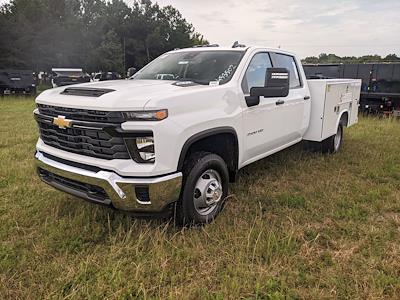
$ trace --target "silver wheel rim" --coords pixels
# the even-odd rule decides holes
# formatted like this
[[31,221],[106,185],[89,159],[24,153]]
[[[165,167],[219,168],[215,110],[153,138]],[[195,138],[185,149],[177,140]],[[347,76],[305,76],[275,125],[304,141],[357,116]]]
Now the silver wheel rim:
[[338,151],[341,143],[342,135],[342,129],[339,125],[338,130],[334,138],[334,147],[335,151]]
[[218,172],[212,169],[208,169],[199,178],[196,183],[194,190],[193,196],[193,200],[194,206],[197,212],[201,215],[207,215],[213,212],[217,208],[218,204],[222,199],[223,195],[223,191],[221,181],[221,177]]

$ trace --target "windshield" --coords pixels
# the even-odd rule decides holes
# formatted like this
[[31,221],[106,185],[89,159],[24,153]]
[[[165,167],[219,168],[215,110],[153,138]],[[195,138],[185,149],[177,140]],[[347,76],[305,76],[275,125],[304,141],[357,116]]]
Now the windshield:
[[244,52],[240,51],[188,51],[184,52],[167,53],[161,56],[156,59],[133,76],[132,79],[172,80],[177,81],[190,81],[201,84],[208,84],[212,83],[219,84],[223,84],[229,81],[232,77],[242,57]]

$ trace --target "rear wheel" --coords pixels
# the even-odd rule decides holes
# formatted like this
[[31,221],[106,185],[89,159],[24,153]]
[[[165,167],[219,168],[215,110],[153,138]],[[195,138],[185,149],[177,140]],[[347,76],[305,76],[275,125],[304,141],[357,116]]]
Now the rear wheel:
[[180,199],[176,207],[176,218],[179,223],[183,225],[193,224],[204,224],[209,223],[215,219],[221,210],[228,193],[228,185],[229,179],[228,170],[225,161],[218,155],[206,152],[198,152],[191,155],[185,163],[183,173],[183,188]]
[[337,153],[340,149],[342,145],[343,141],[343,125],[340,123],[338,126],[336,134],[328,138],[321,142],[322,152],[327,153]]

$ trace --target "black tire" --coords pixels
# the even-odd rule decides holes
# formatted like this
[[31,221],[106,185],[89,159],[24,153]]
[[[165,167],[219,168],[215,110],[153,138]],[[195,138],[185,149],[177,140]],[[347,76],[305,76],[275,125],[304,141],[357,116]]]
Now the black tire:
[[337,130],[336,134],[326,139],[321,142],[321,149],[323,153],[337,153],[341,149],[343,142],[343,135],[344,137],[343,130],[343,125],[340,123]]
[[[218,155],[207,152],[196,152],[188,157],[184,163],[183,172],[183,183],[180,198],[175,208],[175,216],[176,220],[179,225],[198,225],[210,223],[215,219],[222,209],[228,193],[229,175],[227,166],[224,160]],[[204,208],[198,203],[208,203]],[[201,192],[199,186],[206,187]],[[211,193],[214,197],[207,198]],[[201,201],[208,198],[211,201]],[[217,183],[218,180],[219,188]]]

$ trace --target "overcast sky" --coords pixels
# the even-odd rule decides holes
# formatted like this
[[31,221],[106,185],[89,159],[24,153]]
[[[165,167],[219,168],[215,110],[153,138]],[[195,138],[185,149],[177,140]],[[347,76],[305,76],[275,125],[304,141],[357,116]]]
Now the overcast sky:
[[[249,45],[256,45],[276,47],[295,52],[302,56],[316,55],[322,52],[333,53],[340,55],[353,55],[376,54],[385,55],[391,53],[400,54],[400,0],[301,0],[225,0],[221,1],[209,0],[157,0],[161,6],[170,4],[179,9],[185,18],[195,26],[196,30],[203,34],[210,42],[229,46],[236,40]],[[129,3],[133,0],[124,0]]]
[[[323,52],[341,55],[357,55],[373,54],[386,55],[392,53],[400,54],[400,0],[256,0],[157,0],[161,6],[172,5],[178,9],[189,22],[212,43],[229,46],[237,40],[248,45],[256,45],[277,47],[298,53],[301,57],[316,55]],[[129,4],[134,0],[125,0]],[[8,0],[0,0],[2,4]]]

